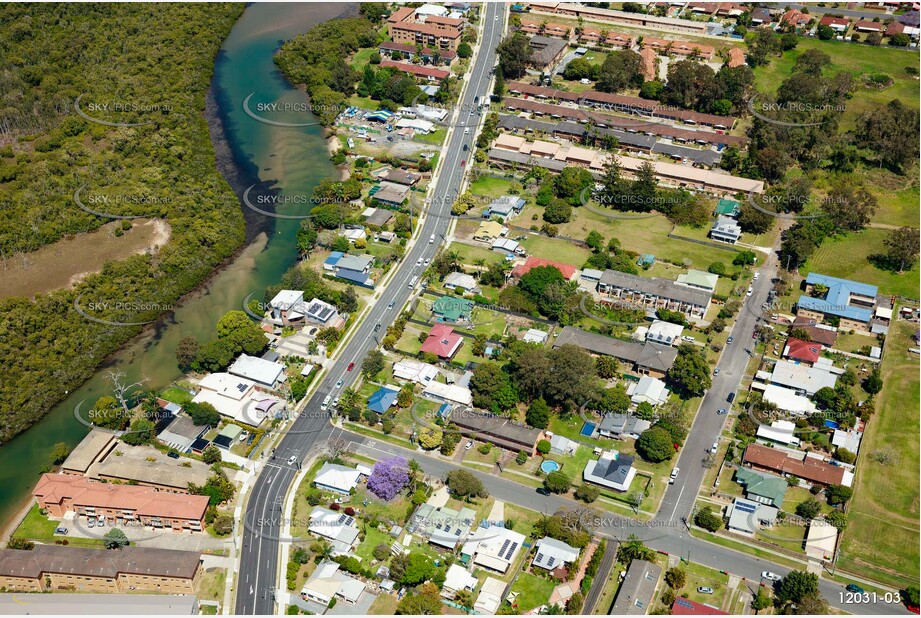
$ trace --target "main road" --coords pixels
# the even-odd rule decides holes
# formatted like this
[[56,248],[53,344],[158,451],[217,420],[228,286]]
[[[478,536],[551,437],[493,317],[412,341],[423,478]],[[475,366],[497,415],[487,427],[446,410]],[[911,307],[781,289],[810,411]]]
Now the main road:
[[264,466],[251,492],[243,518],[242,546],[236,592],[235,614],[273,614],[278,568],[279,540],[283,526],[283,501],[297,472],[297,464],[286,464],[291,456],[301,461],[312,454],[329,435],[330,427],[327,412],[321,409],[321,403],[327,395],[335,396],[355,381],[359,371],[346,371],[352,361],[359,367],[366,352],[378,345],[384,331],[414,291],[408,283],[423,270],[415,265],[419,261],[434,257],[446,235],[450,221],[451,204],[460,191],[465,168],[462,164],[471,153],[479,117],[468,112],[477,107],[476,100],[488,96],[492,70],[496,63],[496,49],[504,31],[505,4],[501,3],[485,3],[479,49],[475,56],[456,115],[456,128],[450,132],[441,156],[442,162],[432,190],[429,210],[414,245],[406,255],[388,284],[364,319],[355,325],[351,337],[311,398],[296,417],[275,451],[273,459]]

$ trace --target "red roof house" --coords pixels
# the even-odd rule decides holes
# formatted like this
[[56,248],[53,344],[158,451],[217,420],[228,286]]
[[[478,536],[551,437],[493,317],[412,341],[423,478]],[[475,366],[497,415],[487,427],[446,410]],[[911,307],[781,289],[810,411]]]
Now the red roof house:
[[860,20],[855,25],[855,30],[859,32],[866,32],[870,33],[877,32],[883,32],[885,26],[880,22],[875,22],[867,20]]
[[807,456],[802,451],[797,455],[789,454],[784,450],[771,448],[758,444],[750,444],[746,449],[743,455],[743,461],[756,469],[768,470],[798,477],[814,484],[828,485],[843,484],[850,486],[852,482],[852,477],[845,479],[845,469]]
[[817,343],[793,338],[788,338],[783,356],[790,359],[807,363],[811,365],[817,361],[821,354],[823,346]]
[[425,341],[419,350],[424,353],[429,352],[434,354],[440,358],[449,359],[456,353],[462,342],[462,336],[458,333],[454,332],[453,328],[444,324],[437,324],[432,328]]
[[795,27],[801,27],[806,25],[811,20],[810,16],[795,9],[790,9],[785,12],[781,18],[781,23],[787,23],[792,25]]
[[846,31],[850,25],[850,21],[845,18],[829,16],[823,16],[819,23],[820,26],[827,26],[838,31]]
[[728,615],[728,613],[720,610],[712,606],[696,602],[686,598],[677,597],[672,606],[672,615]]
[[578,269],[574,266],[532,256],[527,258],[526,263],[515,266],[511,272],[512,277],[519,278],[534,268],[542,266],[551,266],[558,269],[566,280],[572,280]]
[[745,53],[740,48],[732,47],[728,52],[728,66],[731,68],[742,66],[746,64],[745,57]]
[[392,67],[404,72],[409,73],[415,76],[435,80],[440,80],[449,76],[450,72],[442,69],[438,69],[428,66],[417,65],[394,61],[385,59],[380,62],[380,67]]

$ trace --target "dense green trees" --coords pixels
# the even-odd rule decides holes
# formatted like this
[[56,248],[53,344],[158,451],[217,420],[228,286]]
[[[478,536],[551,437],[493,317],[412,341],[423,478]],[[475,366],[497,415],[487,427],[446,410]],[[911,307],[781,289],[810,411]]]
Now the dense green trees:
[[[114,327],[89,321],[71,308],[80,295],[108,308],[88,311],[93,318],[123,322],[151,321],[184,294],[192,290],[244,241],[243,219],[237,199],[217,171],[204,110],[216,52],[243,8],[239,5],[72,5],[64,6],[3,5],[0,10],[0,92],[19,94],[5,99],[0,114],[0,135],[12,146],[0,160],[0,204],[16,204],[16,208],[0,208],[0,255],[5,257],[53,243],[67,235],[93,231],[110,220],[74,207],[73,192],[87,182],[86,194],[140,196],[140,203],[121,203],[111,214],[162,217],[171,225],[171,239],[160,251],[110,263],[72,288],[39,295],[35,299],[11,298],[0,300],[7,327],[0,338],[0,363],[5,368],[0,394],[0,440],[5,441],[26,428],[93,374],[99,363],[141,330],[139,326]],[[74,99],[82,93],[81,104],[103,104],[118,99],[159,110],[93,113],[107,121],[152,123],[133,127],[106,127],[73,116]],[[144,311],[123,307],[126,299]],[[111,37],[112,32],[132,33],[122,37]]]

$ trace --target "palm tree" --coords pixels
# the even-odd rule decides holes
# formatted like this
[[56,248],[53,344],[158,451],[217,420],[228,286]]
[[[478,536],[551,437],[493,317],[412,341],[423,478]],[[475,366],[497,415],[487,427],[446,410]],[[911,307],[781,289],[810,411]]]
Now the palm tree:
[[416,484],[419,476],[421,472],[421,467],[417,461],[412,458],[408,463],[408,468],[410,484],[410,493],[414,493],[416,488]]

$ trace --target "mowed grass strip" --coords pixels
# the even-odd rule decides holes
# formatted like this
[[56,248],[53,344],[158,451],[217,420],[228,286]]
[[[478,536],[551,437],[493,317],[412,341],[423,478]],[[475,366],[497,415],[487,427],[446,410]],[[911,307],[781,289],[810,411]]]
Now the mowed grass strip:
[[[884,388],[878,397],[877,411],[868,425],[861,446],[854,489],[854,497],[849,511],[848,526],[844,533],[839,564],[842,568],[895,585],[917,583],[919,576],[919,477],[919,434],[921,430],[919,390],[919,359],[907,351],[913,344],[911,336],[917,326],[913,323],[898,321],[893,323],[887,340],[883,363]],[[875,462],[872,455],[884,451],[894,453],[891,464],[885,465]]]

